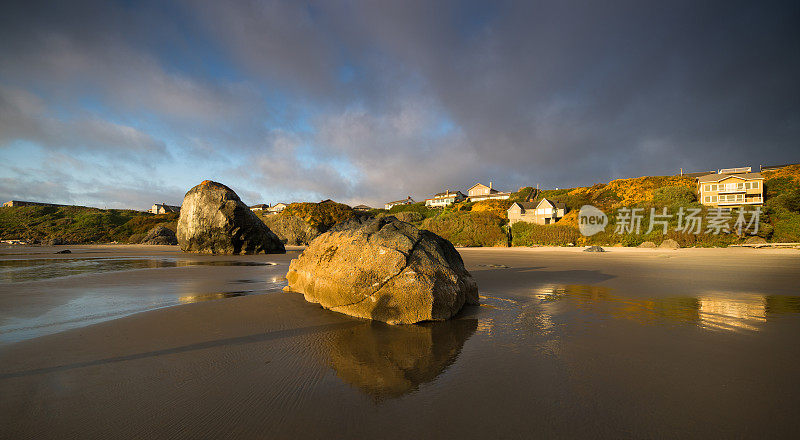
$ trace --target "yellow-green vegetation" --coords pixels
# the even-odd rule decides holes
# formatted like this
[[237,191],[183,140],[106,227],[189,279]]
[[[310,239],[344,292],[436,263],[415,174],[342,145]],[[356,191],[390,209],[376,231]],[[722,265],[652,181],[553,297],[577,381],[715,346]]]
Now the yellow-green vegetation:
[[571,244],[575,244],[581,236],[577,228],[571,225],[561,224],[541,225],[524,222],[517,222],[511,228],[513,240],[512,239],[512,246],[552,245],[565,246]]
[[322,231],[326,231],[331,228],[334,224],[354,218],[356,214],[350,206],[334,202],[316,203],[293,203],[287,206],[285,210],[280,215],[293,215],[302,219],[309,225]]
[[765,178],[765,200],[764,209],[771,228],[771,242],[800,242],[800,165],[793,165],[778,170],[767,171],[762,174]]
[[163,225],[174,230],[179,214],[175,213],[158,215],[132,210],[102,209],[73,206],[20,206],[22,207],[0,207],[0,239],[18,239],[36,243],[56,239],[69,243],[131,242],[131,238],[135,239],[137,234],[145,235],[152,227]]
[[437,234],[457,246],[508,246],[508,236],[503,226],[506,222],[501,216],[488,212],[468,212],[445,212],[438,216],[425,219],[422,223],[421,227]]
[[[714,234],[707,231],[707,220],[710,214],[709,209],[697,201],[695,179],[683,176],[655,176],[616,180],[606,184],[598,184],[588,187],[541,191],[536,201],[544,197],[566,203],[568,213],[553,226],[573,228],[572,235],[562,230],[557,234],[534,228],[531,233],[522,226],[518,232],[528,234],[518,240],[513,227],[514,244],[562,244],[563,237],[576,236],[575,244],[584,245],[594,244],[636,246],[647,240],[659,244],[666,238],[674,239],[683,247],[713,247],[741,243],[749,234],[737,235],[734,226],[738,216],[737,212],[730,213],[730,233]],[[765,200],[758,235],[773,242],[800,242],[800,166],[794,166],[763,173],[765,180]],[[663,235],[663,227],[658,227],[647,233],[652,207],[658,215],[665,206],[670,214],[676,214],[679,209],[699,209],[704,220],[700,234],[675,231],[679,218],[675,215],[669,220],[667,233]],[[605,231],[587,238],[578,235],[578,210],[587,203],[603,210],[609,217],[609,225]],[[628,233],[615,234],[618,208],[642,208],[643,217],[639,234]],[[548,236],[558,236],[552,241],[547,241]],[[546,229],[552,225],[541,226]]]

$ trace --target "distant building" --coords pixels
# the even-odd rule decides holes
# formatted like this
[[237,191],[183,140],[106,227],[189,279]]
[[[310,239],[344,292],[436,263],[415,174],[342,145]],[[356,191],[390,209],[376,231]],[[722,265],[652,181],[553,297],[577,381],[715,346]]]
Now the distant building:
[[267,204],[257,204],[250,207],[251,211],[264,211],[269,209],[269,205]]
[[161,203],[163,204],[155,204],[147,211],[154,214],[162,214],[176,212],[174,213],[179,213],[181,208],[180,206],[169,205]]
[[446,192],[435,194],[431,199],[426,199],[425,204],[428,207],[444,207],[454,203],[466,200],[466,196],[459,191],[453,192],[447,190]]
[[276,204],[268,208],[268,212],[275,214],[282,212],[288,205],[284,203],[276,203]]
[[330,199],[326,199],[319,202],[321,204],[336,204],[336,202]]
[[518,222],[525,222],[545,225],[554,223],[565,215],[566,209],[565,204],[545,198],[543,198],[538,203],[534,202],[515,202],[507,211],[510,224]]
[[50,203],[34,202],[26,201],[13,200],[6,202],[2,205],[5,207],[31,206],[52,206],[56,207],[61,206],[67,206],[65,205],[54,204]]
[[369,206],[361,204],[353,207],[353,210],[363,212],[369,211],[373,209]]
[[760,166],[760,170],[761,172],[765,171],[769,171],[776,170],[795,165],[800,165],[800,163],[796,163],[792,164],[775,165],[771,166]]
[[390,202],[385,203],[385,209],[388,210],[395,206],[407,204],[411,204],[415,203],[411,196],[408,196],[407,199]]
[[492,182],[490,181],[488,186],[478,183],[477,183],[468,189],[468,198],[470,202],[494,199],[504,200],[509,198],[511,194],[510,192],[502,192],[497,190],[492,187]]
[[712,207],[729,208],[763,204],[763,183],[764,179],[760,173],[749,172],[750,167],[723,169],[716,174],[705,175],[697,178],[698,192],[698,199],[704,205]]

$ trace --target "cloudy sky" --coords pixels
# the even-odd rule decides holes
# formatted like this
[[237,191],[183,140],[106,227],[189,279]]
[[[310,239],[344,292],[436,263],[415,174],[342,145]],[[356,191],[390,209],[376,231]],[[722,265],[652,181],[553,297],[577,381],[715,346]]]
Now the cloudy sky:
[[207,178],[227,183],[248,203],[331,199],[376,205],[410,195],[418,200],[445,189],[466,189],[478,180],[511,191],[521,186],[568,187],[643,175],[662,175],[727,167],[800,162],[800,6],[799,2],[595,1],[271,1],[25,2],[3,2],[0,24],[0,198],[143,209],[155,202],[180,203],[186,190]]

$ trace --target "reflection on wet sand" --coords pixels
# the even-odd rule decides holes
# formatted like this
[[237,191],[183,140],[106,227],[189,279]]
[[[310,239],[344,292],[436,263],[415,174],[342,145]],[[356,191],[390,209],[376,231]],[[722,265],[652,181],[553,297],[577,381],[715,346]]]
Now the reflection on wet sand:
[[466,340],[473,335],[479,322],[475,319],[458,319],[450,321],[425,323],[414,325],[394,326],[378,322],[371,322],[336,333],[330,340],[330,363],[339,378],[377,399],[400,396],[416,390],[420,384],[432,381],[455,362]]
[[735,331],[741,330],[758,331],[767,320],[770,314],[791,313],[800,313],[800,296],[766,295],[735,292],[708,292],[697,296],[650,298],[636,298],[613,295],[609,289],[603,286],[581,285],[546,285],[534,290],[534,297],[544,304],[556,302],[561,303],[567,302],[571,305],[579,308],[607,314],[616,318],[622,318],[650,324],[665,320],[695,323],[705,329]]
[[121,258],[100,258],[68,258],[22,259],[0,260],[0,281],[5,283],[31,281],[62,277],[87,273],[97,273],[145,269],[202,266],[267,266],[276,265],[276,263],[232,260],[233,261],[175,259],[169,258],[139,258],[135,257]]

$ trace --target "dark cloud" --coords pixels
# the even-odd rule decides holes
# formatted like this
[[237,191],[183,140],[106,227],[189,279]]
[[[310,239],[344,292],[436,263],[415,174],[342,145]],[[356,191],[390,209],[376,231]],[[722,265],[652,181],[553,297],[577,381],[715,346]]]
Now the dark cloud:
[[[640,175],[797,161],[800,126],[800,6],[795,2],[560,2],[382,1],[303,2],[291,1],[215,2],[137,3],[82,2],[9,5],[0,21],[0,148],[13,149],[21,139],[61,153],[102,152],[105,157],[134,157],[177,161],[175,177],[158,167],[165,187],[188,186],[210,176],[232,183],[254,201],[330,198],[377,204],[409,194],[419,198],[444,189],[466,188],[479,179],[510,189],[529,184],[565,187]],[[129,169],[126,185],[142,196],[127,195],[126,200],[148,200],[162,194],[154,187],[141,188],[131,183],[155,170],[143,165]],[[6,171],[0,191],[21,198],[25,172],[10,181]],[[100,199],[103,192],[83,190],[63,196]]]

